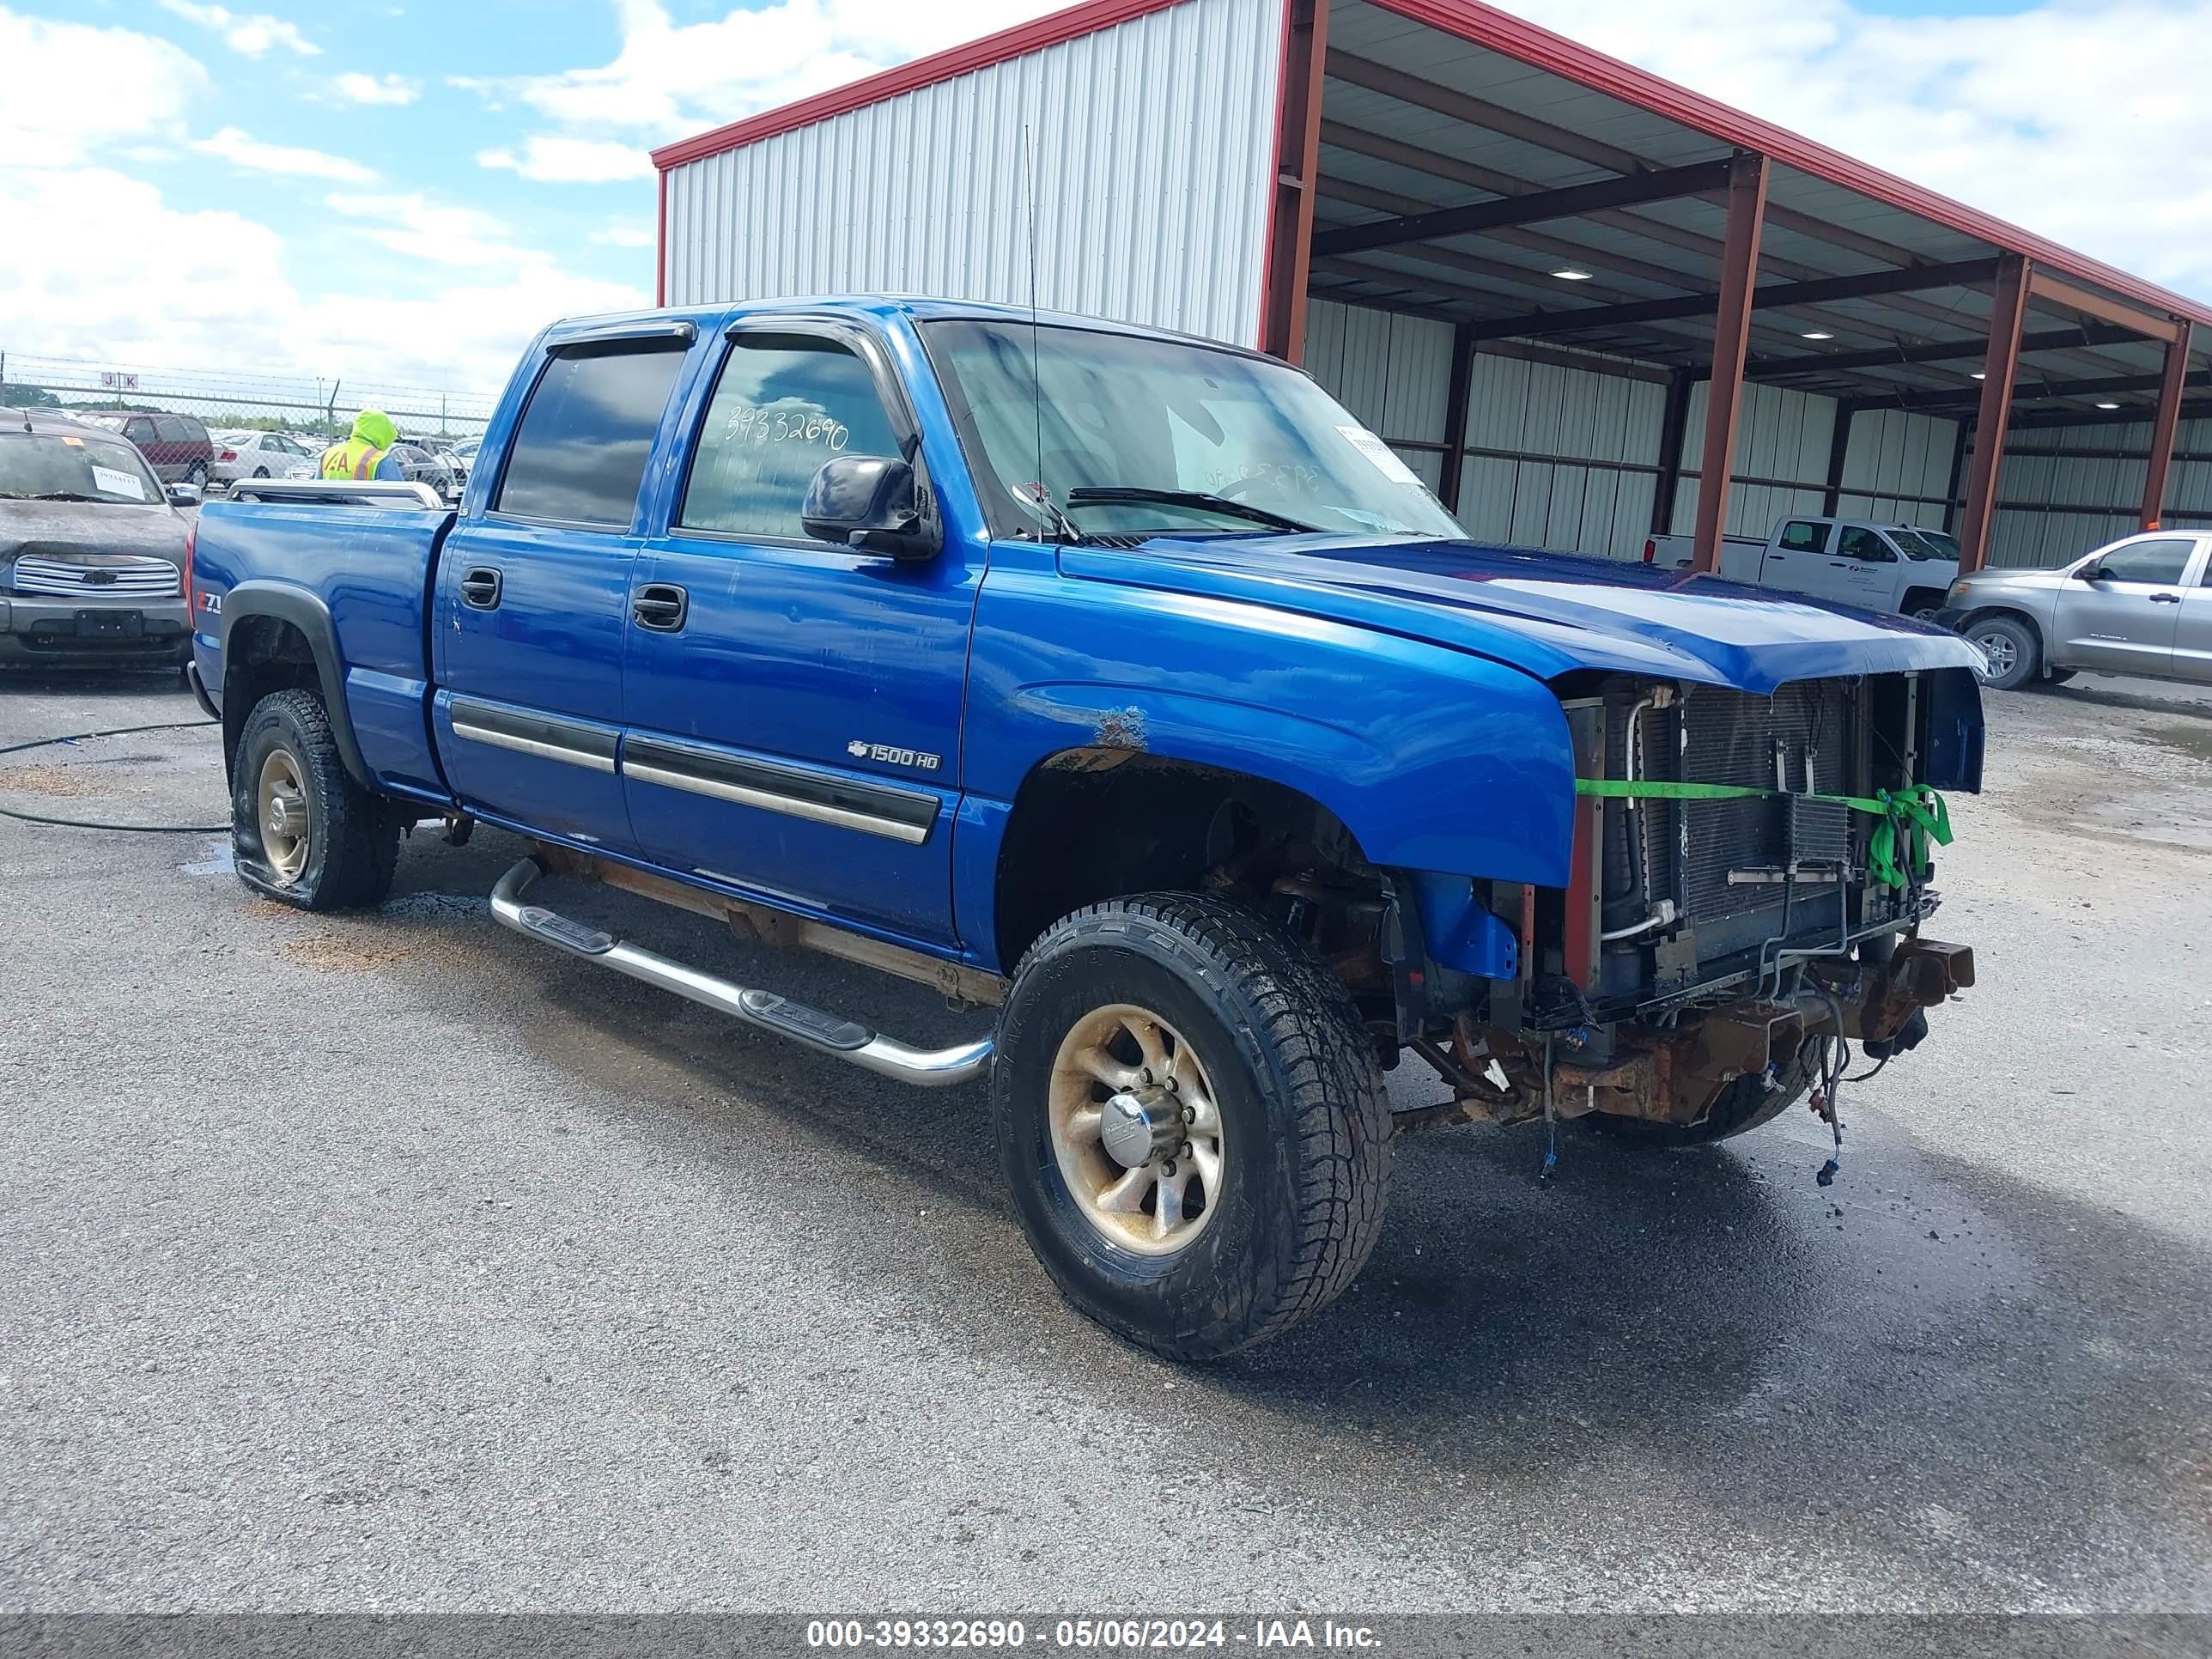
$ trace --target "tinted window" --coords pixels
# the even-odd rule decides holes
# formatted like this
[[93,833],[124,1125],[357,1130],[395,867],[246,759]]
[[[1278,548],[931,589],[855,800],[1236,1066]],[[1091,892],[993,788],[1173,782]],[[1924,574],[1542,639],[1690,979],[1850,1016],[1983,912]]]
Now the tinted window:
[[1837,550],[1840,556],[1870,562],[1896,562],[1897,555],[1877,532],[1854,526],[1844,528],[1841,533]]
[[683,355],[682,342],[655,343],[648,347],[629,342],[615,349],[577,349],[560,353],[549,363],[532,393],[514,436],[495,510],[526,517],[627,527],[630,525],[645,466]]
[[2103,577],[2112,580],[2154,584],[2179,584],[2185,573],[2195,547],[2194,540],[2177,538],[2134,542],[2103,555],[2097,562]]
[[687,527],[769,538],[804,538],[799,514],[807,488],[818,466],[836,454],[897,456],[901,449],[872,374],[855,353],[830,340],[797,336],[738,336],[731,348],[701,434],[679,521]]
[[156,417],[155,426],[159,441],[167,442],[190,442],[200,435],[197,424],[180,416],[164,416]]
[[1819,551],[1825,546],[1828,528],[1826,525],[1796,521],[1785,526],[1779,542],[1780,550],[1787,551]]
[[155,441],[155,425],[151,420],[141,418],[129,420],[125,428],[127,434],[133,441],[142,443],[149,442]]

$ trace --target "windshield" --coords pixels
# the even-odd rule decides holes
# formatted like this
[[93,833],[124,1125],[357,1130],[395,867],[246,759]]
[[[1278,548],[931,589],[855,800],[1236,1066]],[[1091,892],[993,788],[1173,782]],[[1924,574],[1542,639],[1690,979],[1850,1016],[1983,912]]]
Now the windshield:
[[1940,531],[1899,527],[1888,532],[1891,538],[1910,559],[1918,562],[1938,560],[1957,561],[1960,556],[1959,545],[1954,538]]
[[1038,481],[1078,531],[1271,533],[1270,519],[1334,532],[1397,532],[1459,539],[1465,532],[1398,457],[1304,374],[1274,362],[1158,337],[1021,323],[960,321],[922,325],[930,355],[946,386],[994,534],[1049,539],[1051,514],[1035,501],[1030,486]]
[[102,438],[47,433],[19,433],[10,435],[0,430],[0,498],[81,498],[94,501],[149,504],[165,500],[135,447]]

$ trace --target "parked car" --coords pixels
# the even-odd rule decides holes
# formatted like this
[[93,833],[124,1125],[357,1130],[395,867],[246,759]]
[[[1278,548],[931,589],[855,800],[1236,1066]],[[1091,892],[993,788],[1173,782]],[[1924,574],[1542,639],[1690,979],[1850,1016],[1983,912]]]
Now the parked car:
[[1958,629],[1983,653],[1986,684],[2009,690],[2036,683],[2062,684],[2083,669],[2212,684],[2212,532],[2159,531],[2124,538],[2055,569],[1981,570],[1954,581],[1939,620]]
[[190,527],[173,503],[198,499],[191,485],[161,485],[137,447],[116,434],[46,412],[0,408],[0,662],[184,661],[190,618],[180,583]]
[[[1959,545],[1947,532],[1905,524],[1819,516],[1796,516],[1778,520],[1767,539],[1736,537],[1723,538],[1718,574],[1725,578],[1836,600],[1869,609],[1932,620],[1958,571]],[[1662,568],[1686,568],[1692,562],[1693,538],[1683,534],[1647,538],[1643,559]]]
[[[501,926],[871,1072],[921,1085],[988,1078],[1003,1176],[1046,1272],[1084,1312],[1161,1353],[1206,1358],[1275,1336],[1349,1285],[1378,1236],[1393,1134],[1425,1121],[1578,1115],[1641,1145],[1695,1146],[1752,1129],[1808,1097],[1830,1123],[1846,1036],[1882,1059],[1922,1041],[1927,1009],[1973,980],[1971,951],[1925,937],[1937,788],[1978,789],[1983,740],[1975,651],[1950,633],[1766,590],[1601,561],[1472,544],[1403,462],[1301,372],[1258,354],[1123,325],[953,302],[873,299],[742,306],[559,324],[534,342],[491,422],[485,453],[499,484],[454,512],[401,483],[285,487],[325,504],[215,502],[203,516],[191,579],[204,623],[191,678],[223,731],[239,876],[254,891],[310,911],[377,903],[390,889],[403,824],[496,823],[535,843],[491,895]],[[665,957],[562,914],[538,880],[589,877],[998,1008],[990,1032],[932,1050]],[[1435,1067],[1455,1103],[1394,1121],[1382,1071],[1404,1054]]]
[[285,434],[252,429],[242,429],[214,434],[216,450],[210,466],[210,477],[216,483],[226,486],[247,478],[309,478],[317,475],[320,448],[310,453],[306,445]]
[[448,499],[459,494],[459,475],[455,469],[417,441],[404,440],[392,445],[392,453],[403,464],[407,481],[428,485]]
[[483,441],[480,437],[471,436],[455,441],[452,447],[453,453],[466,466],[472,466]]
[[71,411],[73,418],[118,433],[138,447],[155,475],[164,483],[184,482],[204,489],[212,475],[215,449],[207,429],[198,416],[164,411],[100,410]]

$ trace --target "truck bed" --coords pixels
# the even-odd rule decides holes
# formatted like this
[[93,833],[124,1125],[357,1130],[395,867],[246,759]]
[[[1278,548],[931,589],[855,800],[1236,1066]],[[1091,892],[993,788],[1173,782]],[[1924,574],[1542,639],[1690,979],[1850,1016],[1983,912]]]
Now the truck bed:
[[430,680],[427,620],[437,551],[455,516],[452,513],[312,503],[214,501],[202,512],[191,567],[201,631],[218,630],[222,638],[250,615],[268,615],[310,629],[319,617],[335,639],[342,689],[364,763],[378,783],[409,794],[445,794],[434,756],[425,710]]

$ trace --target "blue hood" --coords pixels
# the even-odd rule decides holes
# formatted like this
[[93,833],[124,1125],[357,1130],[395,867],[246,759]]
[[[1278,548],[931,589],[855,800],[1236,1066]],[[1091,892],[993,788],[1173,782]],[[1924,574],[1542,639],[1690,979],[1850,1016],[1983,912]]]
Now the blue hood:
[[1978,666],[1978,653],[1958,635],[1894,615],[1871,613],[1788,593],[1637,564],[1462,542],[1312,535],[1156,538],[1130,550],[1081,544],[1060,550],[1061,569],[1070,576],[1248,602],[1431,641],[1508,664],[1545,680],[1583,668],[1723,685],[1763,696],[1784,682],[1870,673]]

